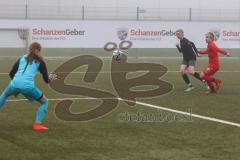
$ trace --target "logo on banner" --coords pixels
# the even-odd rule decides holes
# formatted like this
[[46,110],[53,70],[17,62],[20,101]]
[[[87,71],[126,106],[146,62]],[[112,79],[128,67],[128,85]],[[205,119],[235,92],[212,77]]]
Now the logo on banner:
[[162,40],[163,36],[165,38],[171,37],[174,37],[176,33],[172,30],[171,29],[169,30],[162,29],[162,30],[149,29],[135,28],[118,28],[117,31],[117,35],[120,40],[123,41],[127,39],[129,39],[131,41],[158,41]]
[[215,36],[215,39],[216,41],[219,40],[221,34],[221,30],[219,29],[211,29],[210,32],[213,32]]
[[71,28],[62,29],[56,28],[58,29],[44,28],[33,28],[31,32],[32,37],[30,38],[34,41],[65,41],[69,39],[69,38],[73,38],[83,36],[87,35],[85,30],[81,30],[76,28],[71,29]]
[[121,41],[126,40],[126,39],[128,35],[128,29],[126,28],[119,28],[117,31],[117,33],[118,37]]

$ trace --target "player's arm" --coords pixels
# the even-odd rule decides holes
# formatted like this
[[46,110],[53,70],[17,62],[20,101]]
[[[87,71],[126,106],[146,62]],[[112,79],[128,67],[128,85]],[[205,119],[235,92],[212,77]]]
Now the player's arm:
[[205,54],[208,54],[208,50],[202,50],[197,52],[197,56],[200,57]]
[[18,70],[19,66],[19,63],[20,59],[18,59],[18,60],[13,66],[9,74],[10,78],[13,79],[15,75]]
[[208,50],[202,50],[197,52],[200,54],[208,54]]
[[196,54],[198,53],[198,50],[193,42],[190,42],[190,44]]
[[39,70],[42,75],[42,77],[45,83],[50,83],[49,77],[47,69],[46,64],[44,61],[40,61],[40,66]]
[[218,46],[213,43],[210,45],[210,46],[212,50],[217,51],[215,52],[220,52],[222,54],[226,56],[230,56],[230,53],[222,49],[218,48]]
[[39,70],[42,75],[43,80],[47,83],[49,83],[53,81],[58,79],[57,75],[53,73],[52,74],[48,74],[47,67],[46,68],[46,63],[44,61],[40,61],[40,66]]

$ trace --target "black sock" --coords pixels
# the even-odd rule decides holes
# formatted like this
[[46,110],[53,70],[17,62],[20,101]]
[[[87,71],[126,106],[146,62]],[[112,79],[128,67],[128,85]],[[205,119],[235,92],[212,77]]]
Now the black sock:
[[196,71],[193,75],[195,78],[201,81],[202,81],[202,78],[201,78],[199,73],[197,72]]
[[187,75],[188,74],[182,74],[182,77],[186,84],[190,84],[190,81]]

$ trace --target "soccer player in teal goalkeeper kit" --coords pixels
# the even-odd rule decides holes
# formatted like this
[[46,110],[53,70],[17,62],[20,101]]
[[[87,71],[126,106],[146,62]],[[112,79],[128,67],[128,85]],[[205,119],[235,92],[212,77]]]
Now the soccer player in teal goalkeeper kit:
[[30,45],[29,49],[28,54],[24,55],[25,56],[20,57],[13,67],[9,74],[10,78],[12,79],[11,81],[0,97],[0,109],[3,107],[6,101],[9,96],[13,95],[17,96],[20,93],[24,95],[29,101],[37,101],[41,104],[40,105],[38,109],[37,116],[35,122],[33,126],[33,130],[47,130],[48,128],[42,125],[42,121],[46,113],[48,105],[48,101],[44,94],[41,92],[35,84],[34,80],[37,73],[39,72],[42,74],[43,80],[47,83],[57,79],[57,75],[53,74],[48,75],[47,68],[42,56],[41,55],[41,49],[42,49],[40,44],[36,42],[35,42]]

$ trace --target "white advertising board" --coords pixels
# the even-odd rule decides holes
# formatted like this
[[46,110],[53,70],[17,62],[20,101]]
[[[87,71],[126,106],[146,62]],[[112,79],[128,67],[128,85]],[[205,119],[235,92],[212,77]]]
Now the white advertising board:
[[178,41],[175,36],[175,30],[179,28],[184,29],[187,38],[195,43],[198,48],[205,48],[206,45],[204,37],[206,32],[212,31],[216,34],[218,45],[223,48],[240,48],[240,23],[216,22],[169,22],[147,21],[68,21],[32,20],[0,20],[0,47],[10,47],[15,48],[19,46],[21,39],[13,40],[11,44],[4,41],[13,39],[17,35],[14,33],[9,33],[1,31],[1,28],[20,28],[27,27],[30,31],[30,42],[37,41],[41,43],[46,48],[102,48],[108,42],[112,42],[119,43],[124,40],[133,41],[133,48],[174,48]]

